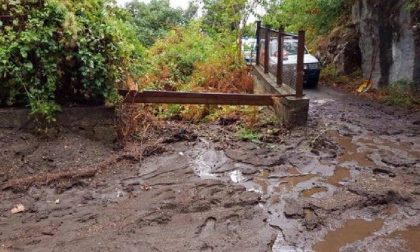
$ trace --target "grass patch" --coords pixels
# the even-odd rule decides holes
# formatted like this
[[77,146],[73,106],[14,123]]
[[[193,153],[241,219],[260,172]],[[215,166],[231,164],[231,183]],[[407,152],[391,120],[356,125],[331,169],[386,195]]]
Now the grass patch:
[[243,141],[247,141],[255,143],[261,143],[260,138],[261,140],[261,134],[249,128],[240,127],[236,134],[239,139]]
[[414,85],[405,81],[399,81],[393,84],[385,89],[384,88],[385,94],[383,98],[383,102],[388,105],[404,107],[411,107],[420,105],[420,97],[414,87]]

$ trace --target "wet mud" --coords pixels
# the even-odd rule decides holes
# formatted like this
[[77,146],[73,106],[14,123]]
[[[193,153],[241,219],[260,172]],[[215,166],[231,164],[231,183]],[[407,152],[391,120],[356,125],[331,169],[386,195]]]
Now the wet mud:
[[[420,113],[385,106],[328,89],[306,91],[311,100],[309,122],[307,127],[286,131],[271,137],[269,142],[255,143],[239,141],[235,136],[235,124],[223,125],[212,123],[194,127],[180,123],[162,135],[161,139],[169,139],[158,152],[144,152],[142,143],[132,142],[120,150],[83,137],[73,132],[63,132],[55,139],[40,139],[32,133],[0,128],[0,180],[2,187],[0,194],[0,251],[254,251],[345,251],[419,251],[420,199]],[[184,128],[195,137],[171,138],[179,128]],[[10,211],[18,204],[25,205],[25,210],[14,215]]]

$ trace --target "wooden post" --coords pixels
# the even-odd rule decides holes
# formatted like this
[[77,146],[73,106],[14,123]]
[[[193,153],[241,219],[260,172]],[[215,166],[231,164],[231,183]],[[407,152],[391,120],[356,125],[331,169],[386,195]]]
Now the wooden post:
[[298,36],[298,47],[297,64],[297,68],[296,85],[295,90],[296,88],[296,97],[300,98],[303,97],[303,87],[304,63],[305,43],[305,31],[300,30]]
[[278,37],[278,42],[277,61],[277,85],[280,86],[283,84],[283,78],[282,80],[283,74],[283,37],[284,29],[282,26],[279,28]]
[[269,29],[267,28],[265,28],[265,48],[264,67],[264,71],[265,73],[269,73],[269,52],[270,36]]
[[257,21],[256,24],[257,22],[256,35],[256,64],[257,66],[260,65],[260,38],[261,40],[260,35],[261,25],[261,21]]

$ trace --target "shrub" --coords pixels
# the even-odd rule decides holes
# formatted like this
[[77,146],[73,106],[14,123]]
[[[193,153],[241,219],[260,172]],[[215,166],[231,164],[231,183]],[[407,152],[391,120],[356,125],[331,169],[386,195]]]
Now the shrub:
[[59,104],[72,102],[93,103],[99,103],[105,101],[114,101],[116,97],[115,86],[122,86],[129,75],[139,75],[142,71],[141,60],[143,56],[143,47],[137,40],[128,16],[123,10],[116,8],[106,0],[61,1],[57,0],[28,0],[16,1],[8,0],[0,6],[0,73],[0,105],[29,105],[34,115],[41,116],[49,121],[53,120],[54,112],[59,109]]
[[[211,36],[202,32],[200,28],[200,23],[194,22],[188,26],[176,29],[170,32],[168,36],[156,42],[148,51],[149,60],[149,67],[142,79],[141,77],[139,89],[143,90],[149,90],[186,91],[209,92],[242,93],[252,92],[252,80],[248,69],[242,61],[238,61],[236,54],[235,41],[233,36],[228,34],[219,34]],[[197,121],[202,119],[219,108],[216,106],[183,106],[163,105],[158,107],[158,113],[165,118],[185,119],[191,121]]]
[[414,85],[405,81],[398,81],[391,84],[389,87],[385,88],[385,95],[383,101],[388,105],[398,106],[405,107],[409,107],[417,105],[420,105],[420,98],[417,91],[415,90]]

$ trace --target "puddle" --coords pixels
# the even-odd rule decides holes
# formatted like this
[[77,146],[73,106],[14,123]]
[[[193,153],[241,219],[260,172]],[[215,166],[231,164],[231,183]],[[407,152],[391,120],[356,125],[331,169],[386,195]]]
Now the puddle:
[[358,147],[353,141],[352,137],[343,136],[339,135],[339,133],[335,131],[329,131],[328,133],[339,145],[343,151],[342,155],[337,158],[338,164],[339,164],[335,170],[333,175],[326,179],[327,183],[338,187],[343,179],[350,177],[350,172],[347,168],[340,166],[342,164],[346,162],[356,162],[359,166],[366,167],[372,167],[376,166],[374,162],[370,160],[367,156],[368,153],[358,151]]
[[307,174],[303,175],[296,175],[283,178],[282,177],[279,181],[279,184],[275,189],[276,192],[279,192],[288,191],[294,187],[298,184],[309,180],[313,178],[319,176],[316,174]]
[[340,186],[340,182],[344,179],[349,177],[350,176],[350,172],[347,168],[341,167],[337,167],[335,170],[333,175],[327,178],[326,182],[337,187]]
[[352,220],[348,220],[341,228],[328,232],[323,241],[319,242],[313,246],[313,250],[317,252],[323,252],[328,251],[330,252],[339,251],[339,249],[347,245],[363,239],[367,237],[373,233],[379,230],[382,226],[384,221],[380,219],[371,222],[361,219],[356,219]]
[[304,197],[310,197],[315,194],[323,192],[327,192],[328,190],[327,188],[323,187],[315,187],[301,191],[300,195]]
[[317,174],[300,174],[297,169],[292,169],[294,170],[289,170],[290,175],[282,177],[274,176],[270,176],[269,171],[263,171],[257,176],[253,178],[253,182],[258,185],[260,192],[264,194],[269,194],[272,196],[276,193],[287,192],[297,185],[318,176]]
[[343,150],[343,154],[339,157],[338,156],[338,161],[339,163],[350,162],[356,162],[361,166],[366,167],[375,166],[375,163],[370,160],[367,156],[367,153],[364,153],[358,152],[358,146],[354,143],[353,142],[352,137],[342,136],[337,133],[339,132],[331,132],[331,133],[333,137],[337,142]]
[[420,225],[416,226],[409,227],[407,230],[401,231],[397,231],[391,234],[390,237],[400,239],[404,241],[405,241],[409,248],[413,251],[420,251]]

